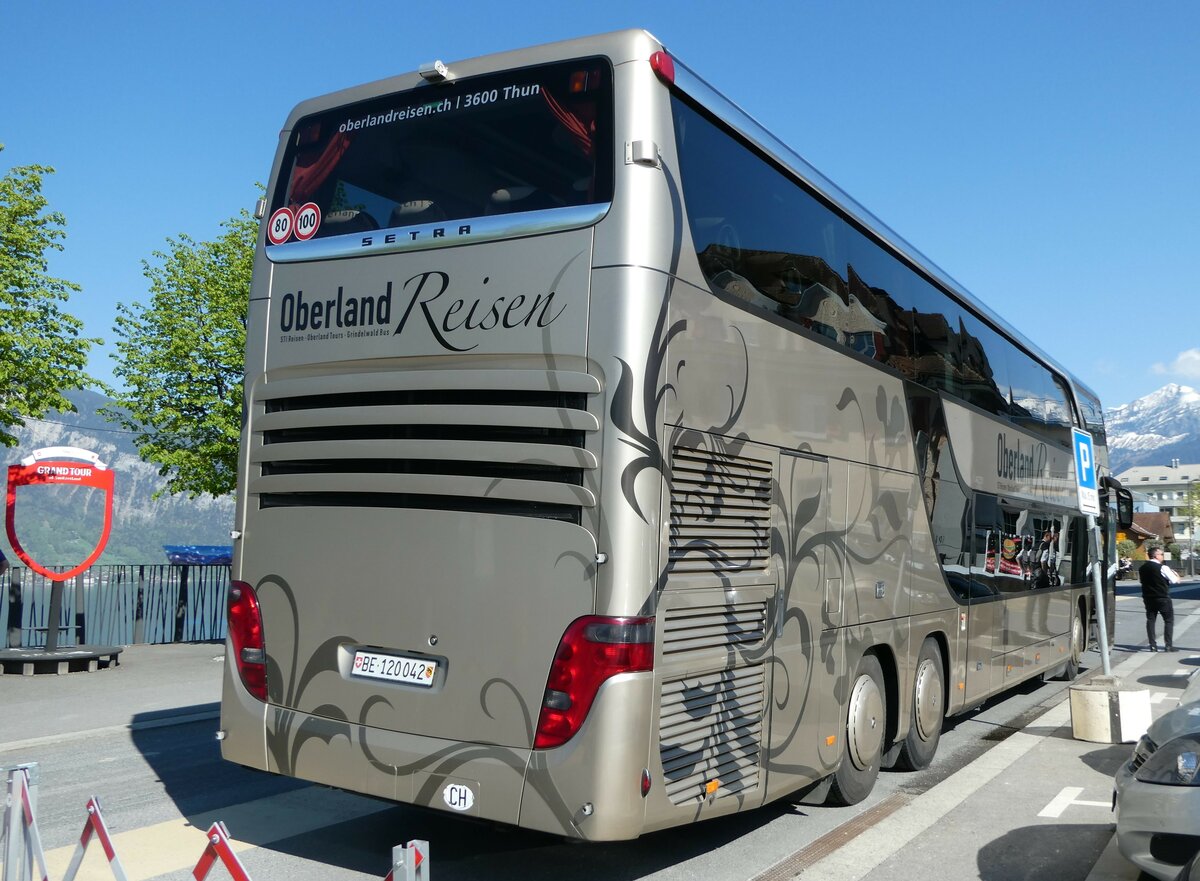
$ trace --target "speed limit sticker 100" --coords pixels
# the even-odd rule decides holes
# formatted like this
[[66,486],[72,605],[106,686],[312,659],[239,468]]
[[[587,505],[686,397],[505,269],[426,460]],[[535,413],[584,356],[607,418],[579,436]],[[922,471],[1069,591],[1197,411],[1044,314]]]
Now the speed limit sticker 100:
[[321,226],[321,211],[317,204],[310,202],[295,210],[285,206],[278,209],[271,215],[267,229],[268,241],[275,246],[286,242],[294,235],[297,240],[306,241],[312,238]]
[[295,221],[295,235],[297,239],[304,241],[311,239],[316,233],[321,223],[321,212],[319,206],[310,201],[297,210]]

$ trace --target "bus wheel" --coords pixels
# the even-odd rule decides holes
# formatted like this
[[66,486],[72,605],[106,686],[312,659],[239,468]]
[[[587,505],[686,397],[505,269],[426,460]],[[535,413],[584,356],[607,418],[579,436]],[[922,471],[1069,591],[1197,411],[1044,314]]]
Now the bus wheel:
[[848,703],[842,761],[834,775],[828,798],[830,804],[845,806],[858,803],[869,795],[879,773],[886,731],[886,695],[882,671],[878,661],[873,655],[866,655],[860,660],[851,689]]
[[941,734],[945,710],[943,673],[941,652],[935,639],[926,639],[922,647],[915,674],[911,726],[901,746],[896,765],[899,769],[913,771],[928,767],[935,755]]
[[1069,639],[1068,657],[1060,678],[1067,681],[1074,681],[1078,676],[1082,666],[1082,658],[1085,638],[1082,618],[1077,606],[1073,609]]

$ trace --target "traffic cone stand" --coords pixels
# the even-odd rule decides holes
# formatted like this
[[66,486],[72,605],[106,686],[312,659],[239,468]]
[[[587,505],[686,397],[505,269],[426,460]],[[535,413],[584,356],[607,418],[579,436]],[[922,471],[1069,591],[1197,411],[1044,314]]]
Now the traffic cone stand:
[[101,814],[99,798],[93,796],[86,805],[88,815],[77,847],[62,881],[74,881],[85,855],[87,848],[94,836],[100,842],[116,881],[127,881],[127,877],[117,856],[109,832]]
[[[7,837],[4,859],[3,881],[16,881],[33,877],[48,881],[48,874],[44,852],[37,827],[30,796],[29,767],[19,767],[9,771],[6,808],[7,820],[6,825]],[[34,859],[41,875],[31,875]],[[24,852],[20,852],[22,843]]]
[[235,881],[251,881],[250,877],[232,849],[224,823],[217,821],[208,830],[208,842],[204,852],[192,873],[196,881],[204,881],[218,858]]

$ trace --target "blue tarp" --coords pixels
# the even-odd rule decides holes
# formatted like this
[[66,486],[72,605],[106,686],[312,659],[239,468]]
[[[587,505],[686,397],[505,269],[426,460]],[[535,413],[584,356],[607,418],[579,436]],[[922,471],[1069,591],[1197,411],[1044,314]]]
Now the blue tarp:
[[230,565],[232,561],[232,546],[182,545],[163,545],[170,564],[221,565]]

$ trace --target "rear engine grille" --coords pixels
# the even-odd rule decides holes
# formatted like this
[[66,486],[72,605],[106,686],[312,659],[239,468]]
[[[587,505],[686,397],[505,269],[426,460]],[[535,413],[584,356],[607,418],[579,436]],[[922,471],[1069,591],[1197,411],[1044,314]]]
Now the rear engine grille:
[[599,422],[588,410],[588,396],[600,393],[599,381],[584,373],[497,371],[411,371],[284,381],[270,384],[258,395],[264,407],[252,426],[258,442],[250,461],[260,469],[250,488],[262,508],[310,506],[395,507],[469,511],[580,522],[582,508],[596,505],[594,495],[585,485],[584,473],[597,467],[595,456],[585,449],[588,434],[599,430]]
[[758,787],[763,716],[764,684],[763,665],[756,665],[664,683],[660,713],[660,755],[667,794],[673,804],[695,803],[745,792]]
[[663,651],[664,659],[676,659],[691,653],[717,649],[729,652],[741,647],[760,646],[765,638],[766,622],[766,602],[751,602],[671,609],[667,612],[664,622]]
[[727,573],[767,568],[770,557],[771,500],[773,471],[771,462],[723,453],[678,447],[673,448],[671,480],[670,545],[669,568],[675,572]]

